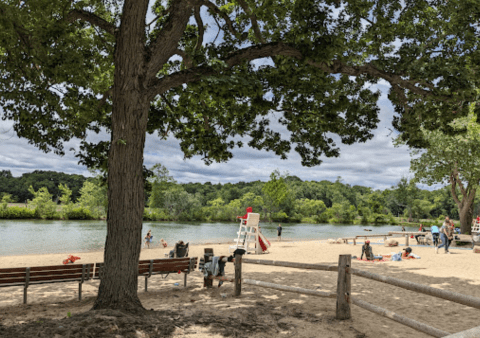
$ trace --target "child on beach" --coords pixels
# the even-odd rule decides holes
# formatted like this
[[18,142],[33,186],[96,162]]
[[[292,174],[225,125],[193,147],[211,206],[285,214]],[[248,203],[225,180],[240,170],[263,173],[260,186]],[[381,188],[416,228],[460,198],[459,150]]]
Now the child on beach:
[[145,246],[146,244],[149,249],[149,246],[152,240],[153,236],[151,234],[151,228],[147,233],[147,235],[145,237]]

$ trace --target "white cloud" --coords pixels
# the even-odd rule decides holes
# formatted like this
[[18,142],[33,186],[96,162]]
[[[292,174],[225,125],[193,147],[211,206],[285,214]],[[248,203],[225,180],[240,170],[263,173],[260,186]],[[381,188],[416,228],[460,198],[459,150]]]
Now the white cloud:
[[[258,180],[267,181],[271,172],[276,169],[298,176],[303,180],[327,180],[334,181],[338,176],[342,177],[344,182],[353,185],[363,185],[378,189],[384,189],[396,184],[402,176],[410,176],[409,171],[410,156],[406,147],[395,148],[392,143],[391,121],[393,114],[393,107],[383,94],[379,102],[381,110],[379,128],[375,130],[373,140],[348,146],[339,144],[342,154],[337,158],[324,158],[321,166],[311,168],[301,167],[300,156],[294,152],[290,153],[287,160],[281,160],[274,153],[244,147],[233,151],[233,158],[226,163],[215,163],[207,167],[198,155],[190,160],[184,160],[178,141],[173,138],[161,140],[155,135],[147,135],[144,157],[146,167],[152,167],[156,162],[165,165],[176,180],[183,183],[190,182],[204,182],[221,183]],[[61,157],[51,153],[45,154],[26,141],[15,136],[12,131],[5,133],[12,123],[3,121],[0,125],[0,170],[11,170],[13,175],[17,176],[35,170],[49,170],[89,175],[86,167],[80,165],[72,152],[67,151],[65,156]],[[74,147],[78,149],[78,141],[72,141],[65,145],[65,150]],[[103,134],[90,136],[94,140],[107,139],[109,135]],[[272,123],[273,128],[277,124]]]

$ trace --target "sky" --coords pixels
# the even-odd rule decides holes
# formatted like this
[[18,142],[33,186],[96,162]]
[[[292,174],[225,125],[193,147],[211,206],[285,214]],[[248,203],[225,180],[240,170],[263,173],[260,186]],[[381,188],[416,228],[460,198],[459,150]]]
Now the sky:
[[[252,149],[247,146],[233,151],[233,158],[226,163],[213,163],[207,167],[199,156],[184,160],[178,141],[172,137],[166,140],[161,140],[155,135],[147,135],[144,156],[144,163],[148,169],[157,163],[163,164],[178,183],[196,182],[227,183],[246,182],[258,180],[268,181],[270,174],[277,169],[282,173],[288,173],[307,181],[336,180],[339,176],[345,184],[366,186],[382,190],[396,185],[402,176],[413,177],[409,171],[410,159],[408,148],[404,146],[397,148],[393,147],[392,138],[397,135],[392,130],[393,107],[387,97],[390,85],[384,81],[380,81],[371,88],[383,92],[378,103],[380,110],[380,121],[372,139],[364,143],[359,143],[347,146],[337,142],[340,147],[340,156],[336,158],[322,158],[323,162],[319,167],[302,167],[300,156],[293,151],[289,155],[287,160],[282,160],[273,153]],[[0,120],[0,170],[10,170],[15,177],[36,170],[50,170],[73,174],[91,175],[86,167],[78,164],[78,160],[68,148],[78,148],[80,142],[76,139],[65,144],[66,155],[61,157],[52,153],[43,153],[24,139],[19,139],[13,130],[11,122]],[[208,30],[204,43],[213,41],[217,33],[216,29]],[[89,136],[94,140],[109,139],[107,134]],[[153,13],[148,13],[146,22],[150,22],[153,17]],[[206,11],[202,9],[202,16],[206,16]],[[208,24],[212,19],[204,18]],[[283,128],[273,122],[280,130]],[[288,132],[284,128],[282,134]],[[418,186],[422,188],[429,188],[425,186]]]
[[[289,155],[287,160],[282,160],[272,152],[260,151],[247,147],[233,149],[233,159],[225,163],[213,163],[207,167],[199,156],[184,160],[178,141],[172,137],[166,140],[161,140],[155,135],[147,135],[143,161],[148,169],[158,162],[167,167],[173,177],[180,183],[196,182],[227,183],[246,182],[258,180],[267,182],[272,171],[277,169],[282,173],[286,172],[307,181],[335,180],[340,176],[345,184],[366,186],[382,190],[396,185],[402,176],[412,177],[409,171],[410,157],[407,146],[395,148],[392,143],[392,139],[396,134],[392,129],[393,108],[387,97],[389,86],[386,82],[382,81],[372,89],[380,89],[382,94],[378,103],[380,110],[380,121],[372,139],[364,143],[358,143],[348,146],[340,144],[340,158],[322,158],[323,162],[319,167],[303,167],[299,155],[293,151]],[[44,153],[24,139],[18,138],[11,127],[11,122],[0,120],[0,170],[10,170],[15,177],[36,170],[49,170],[91,176],[86,167],[78,164],[78,160],[68,148],[78,148],[78,139],[65,144],[66,153],[63,157],[50,153]],[[95,139],[108,139],[109,135],[95,135]]]

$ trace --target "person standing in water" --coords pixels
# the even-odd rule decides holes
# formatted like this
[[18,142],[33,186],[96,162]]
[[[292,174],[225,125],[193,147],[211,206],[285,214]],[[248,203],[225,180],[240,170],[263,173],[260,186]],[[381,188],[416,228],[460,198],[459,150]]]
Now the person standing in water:
[[278,239],[276,240],[281,241],[282,227],[280,223],[277,228],[277,231]]
[[149,246],[152,240],[153,236],[151,234],[151,228],[147,233],[147,235],[145,237],[145,244],[149,249]]

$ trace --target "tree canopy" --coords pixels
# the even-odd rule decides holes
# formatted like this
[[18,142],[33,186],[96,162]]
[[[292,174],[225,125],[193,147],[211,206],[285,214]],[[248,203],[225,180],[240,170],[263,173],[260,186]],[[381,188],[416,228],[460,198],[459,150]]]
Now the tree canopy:
[[450,125],[456,133],[448,136],[440,131],[430,131],[423,129],[423,138],[428,144],[425,151],[412,151],[411,170],[418,181],[431,185],[437,183],[446,183],[450,185],[453,198],[458,207],[461,221],[462,232],[470,232],[473,213],[473,204],[480,181],[480,144],[479,125],[476,121],[476,117],[473,112],[476,103],[471,103],[471,115],[454,120]]
[[[339,156],[337,142],[348,144],[369,140],[378,122],[377,93],[368,88],[382,78],[391,84],[389,95],[397,114],[394,125],[411,145],[422,145],[418,122],[426,121],[427,129],[444,128],[455,115],[465,117],[467,104],[472,101],[477,79],[472,71],[478,68],[480,57],[478,43],[480,4],[474,0],[421,0],[400,2],[396,0],[265,0],[157,0],[149,10],[149,0],[102,1],[33,0],[21,1],[6,0],[0,3],[0,103],[4,109],[2,118],[13,120],[16,133],[43,150],[64,154],[64,142],[74,138],[82,140],[77,154],[83,163],[108,170],[108,232],[105,249],[105,277],[101,281],[95,308],[138,309],[136,266],[140,252],[141,225],[144,203],[143,155],[146,132],[178,138],[186,159],[199,154],[206,163],[231,159],[233,148],[246,142],[250,147],[272,151],[285,159],[292,148],[300,155],[302,164],[308,166],[321,164],[321,156]],[[86,136],[104,130],[111,134],[110,142],[94,142]],[[273,121],[285,127],[289,133],[280,134]]]

